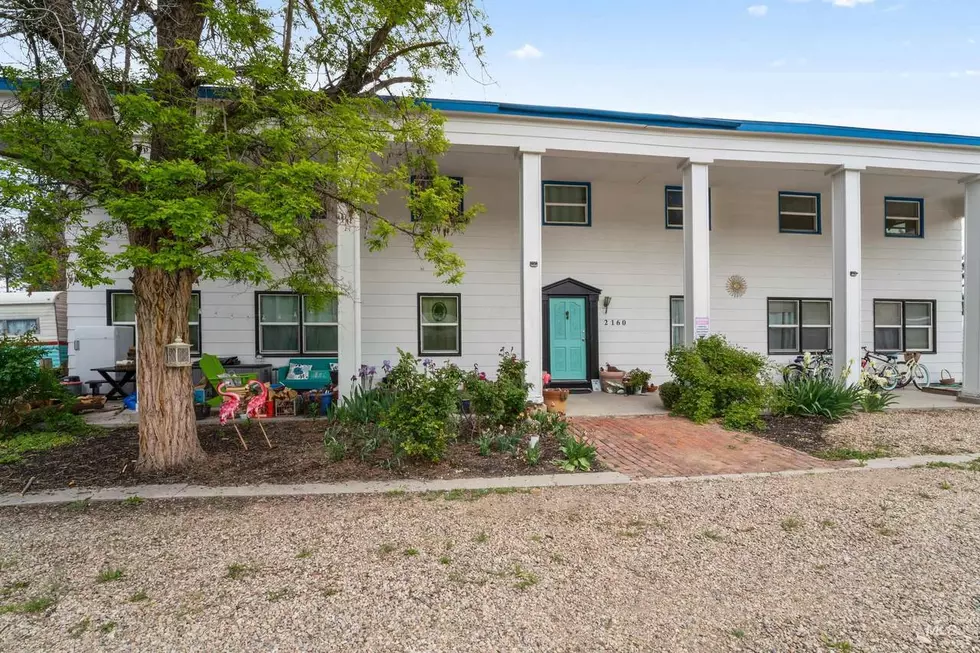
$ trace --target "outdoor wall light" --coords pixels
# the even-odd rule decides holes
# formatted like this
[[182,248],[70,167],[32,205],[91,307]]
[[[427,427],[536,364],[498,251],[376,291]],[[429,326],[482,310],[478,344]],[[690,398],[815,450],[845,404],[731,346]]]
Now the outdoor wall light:
[[603,297],[603,301],[602,301],[604,312],[604,313],[608,313],[608,309],[611,302],[611,297],[607,295]]

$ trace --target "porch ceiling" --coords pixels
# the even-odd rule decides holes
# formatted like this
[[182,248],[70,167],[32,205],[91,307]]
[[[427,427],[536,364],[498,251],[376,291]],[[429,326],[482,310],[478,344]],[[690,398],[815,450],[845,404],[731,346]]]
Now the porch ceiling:
[[[680,159],[621,155],[592,155],[585,153],[549,150],[542,159],[542,175],[543,179],[641,184],[647,181],[681,183]],[[717,188],[748,187],[769,190],[801,190],[830,191],[830,179],[827,166],[802,164],[780,165],[722,161],[711,165],[710,186]],[[863,174],[863,189],[866,193],[922,197],[962,203],[963,189],[955,173],[910,173],[906,171],[887,171],[872,168]],[[454,146],[439,162],[444,173],[465,177],[492,177],[517,178],[518,163],[515,151],[509,148]]]

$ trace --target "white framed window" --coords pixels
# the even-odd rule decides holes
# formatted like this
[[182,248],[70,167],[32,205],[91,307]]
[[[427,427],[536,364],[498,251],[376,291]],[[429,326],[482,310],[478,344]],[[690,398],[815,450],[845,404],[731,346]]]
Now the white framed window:
[[884,300],[874,299],[874,350],[881,352],[912,352],[935,353],[936,349],[935,326],[935,302],[931,300]]
[[0,336],[22,336],[31,333],[38,334],[40,331],[38,318],[14,318],[0,320]]
[[[108,324],[112,325],[131,326],[136,327],[135,297],[132,291],[122,290],[108,290],[107,306]],[[200,291],[192,291],[191,301],[188,312],[189,342],[191,346],[191,353],[197,355],[201,354],[201,300]]]
[[884,201],[885,209],[885,237],[911,237],[920,238],[924,236],[924,200],[920,198],[885,197]]
[[457,294],[430,294],[418,293],[418,339],[419,355],[454,356],[461,356],[461,296]]
[[768,350],[770,354],[795,354],[810,351],[831,351],[832,339],[831,299],[790,298],[769,298],[768,303]]
[[819,193],[785,192],[778,192],[778,223],[779,231],[786,233],[821,234],[821,198]]
[[683,345],[685,341],[685,321],[684,296],[670,296],[670,347],[672,348],[676,346]]
[[318,309],[314,309],[305,296],[296,293],[282,292],[257,292],[256,299],[257,354],[266,355],[337,355],[338,325],[336,299],[330,300]]
[[576,182],[546,181],[543,184],[543,225],[591,226],[591,184],[587,182]]

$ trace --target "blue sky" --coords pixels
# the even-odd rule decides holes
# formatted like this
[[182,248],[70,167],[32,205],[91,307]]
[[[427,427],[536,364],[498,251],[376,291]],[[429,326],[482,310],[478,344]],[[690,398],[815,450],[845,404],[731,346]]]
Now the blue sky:
[[814,122],[925,131],[980,134],[980,0],[567,0],[484,0],[495,35],[487,42],[488,86],[463,77],[437,81],[432,96],[441,97],[611,109],[696,116]]

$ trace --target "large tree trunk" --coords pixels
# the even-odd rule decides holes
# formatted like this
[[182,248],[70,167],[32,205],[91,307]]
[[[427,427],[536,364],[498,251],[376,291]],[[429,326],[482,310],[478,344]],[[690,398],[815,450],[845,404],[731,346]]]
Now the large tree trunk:
[[188,314],[194,275],[192,271],[170,273],[150,268],[135,268],[132,286],[136,299],[138,374],[137,381],[139,420],[139,469],[145,471],[177,468],[205,457],[197,436],[190,368],[168,368],[165,364],[165,346],[178,337],[189,343]]

